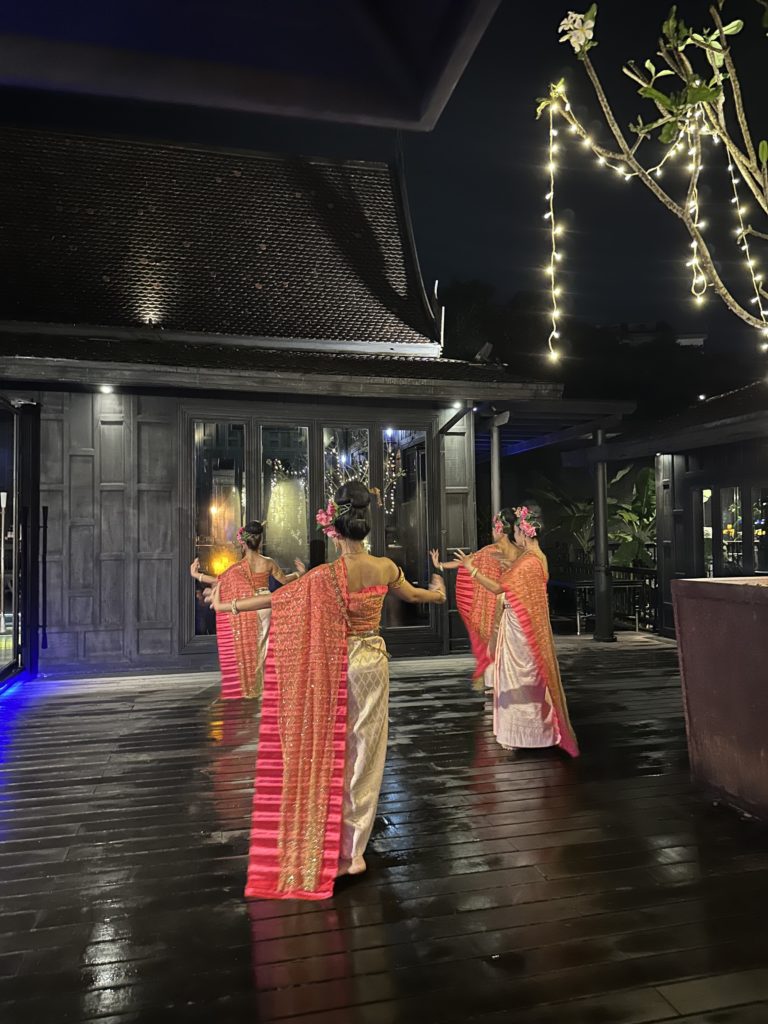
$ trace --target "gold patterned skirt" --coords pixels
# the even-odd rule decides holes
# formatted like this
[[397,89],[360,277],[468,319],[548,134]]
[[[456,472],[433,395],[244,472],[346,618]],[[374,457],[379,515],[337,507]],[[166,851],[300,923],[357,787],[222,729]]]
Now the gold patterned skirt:
[[382,781],[387,748],[389,691],[388,657],[385,644],[381,636],[349,636],[348,643],[347,731],[340,856],[341,861],[348,861],[363,855],[373,827]]

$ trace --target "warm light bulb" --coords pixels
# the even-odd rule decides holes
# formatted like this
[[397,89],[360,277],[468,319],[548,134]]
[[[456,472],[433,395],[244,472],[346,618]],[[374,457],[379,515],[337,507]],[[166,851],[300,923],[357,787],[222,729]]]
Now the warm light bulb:
[[549,361],[556,362],[559,360],[559,353],[555,349],[551,349],[548,354]]

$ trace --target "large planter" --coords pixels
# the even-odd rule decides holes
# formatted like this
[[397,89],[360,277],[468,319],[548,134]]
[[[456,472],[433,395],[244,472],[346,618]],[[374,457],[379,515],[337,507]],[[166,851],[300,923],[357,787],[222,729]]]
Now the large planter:
[[674,580],[672,586],[691,768],[695,780],[731,805],[763,818],[768,818],[768,581],[750,577],[712,580]]

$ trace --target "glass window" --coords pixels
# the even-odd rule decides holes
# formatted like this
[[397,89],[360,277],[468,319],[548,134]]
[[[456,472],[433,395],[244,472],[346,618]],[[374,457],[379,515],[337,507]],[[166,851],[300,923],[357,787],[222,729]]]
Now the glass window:
[[264,552],[288,572],[293,572],[293,563],[296,558],[309,563],[309,510],[308,427],[281,428],[261,427],[263,516],[266,521]]
[[[236,542],[236,533],[245,520],[246,497],[245,462],[245,424],[216,421],[195,421],[194,426],[194,488],[195,510],[195,545],[203,573],[215,576],[220,574],[241,556]],[[203,603],[201,586],[196,586],[195,635],[215,634],[215,614]]]
[[742,512],[740,491],[738,487],[722,488],[720,492],[721,510],[722,564],[722,571],[725,576],[741,575],[743,571],[742,552]]
[[[385,555],[401,567],[407,580],[416,585],[423,586],[430,576],[429,559],[427,485],[426,432],[402,429],[386,428],[383,433],[383,495],[385,530]],[[384,623],[388,628],[430,625],[429,606],[404,604],[390,595],[386,600]]]
[[15,570],[14,506],[15,488],[15,416],[3,408],[0,412],[0,671],[12,665],[16,661]]
[[[324,493],[326,502],[331,498],[342,483],[348,480],[356,479],[368,486],[370,481],[369,432],[367,428],[346,428],[326,427],[323,431],[324,459]],[[334,554],[333,543],[329,540],[326,545],[326,558],[331,559]]]
[[768,574],[768,486],[752,488],[752,505],[754,548],[754,564],[756,573]]
[[713,539],[712,522],[712,489],[703,489],[701,494],[702,508],[703,546],[704,570],[704,575],[708,578],[713,577],[713,548],[712,543]]

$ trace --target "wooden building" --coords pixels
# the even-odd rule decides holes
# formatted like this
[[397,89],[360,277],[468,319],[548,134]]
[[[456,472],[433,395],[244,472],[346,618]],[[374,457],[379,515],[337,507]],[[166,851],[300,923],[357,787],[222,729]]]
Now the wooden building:
[[675,631],[671,586],[672,580],[686,578],[768,575],[768,383],[761,380],[735,391],[705,400],[688,410],[648,428],[625,433],[622,437],[589,452],[589,461],[626,461],[655,455],[657,483],[657,528],[659,587],[659,632],[672,637]]
[[[558,400],[559,386],[516,378],[506,368],[441,359],[442,311],[423,289],[401,173],[387,165],[312,160],[6,129],[0,132],[0,368],[8,450],[23,443],[34,454],[39,429],[39,467],[4,483],[19,524],[8,544],[5,621],[15,641],[6,663],[34,669],[36,637],[44,672],[93,672],[136,666],[174,670],[210,665],[215,657],[214,626],[187,571],[195,553],[213,571],[234,558],[233,533],[247,518],[267,519],[266,551],[288,566],[296,555],[316,563],[325,556],[312,517],[344,475],[360,475],[382,491],[384,506],[374,514],[373,551],[392,555],[412,580],[427,581],[429,547],[475,544],[473,407],[511,401]],[[458,620],[444,609],[396,607],[386,611],[386,639],[395,653],[436,653],[462,643]],[[44,557],[36,558],[38,527]]]

